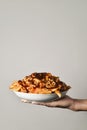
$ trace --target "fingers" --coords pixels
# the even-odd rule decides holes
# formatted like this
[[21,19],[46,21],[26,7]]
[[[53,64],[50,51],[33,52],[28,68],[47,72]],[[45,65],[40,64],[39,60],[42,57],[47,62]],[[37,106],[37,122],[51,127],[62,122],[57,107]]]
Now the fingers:
[[33,100],[32,104],[45,106],[50,107],[56,107],[56,101],[46,102],[34,102]]
[[30,103],[36,105],[41,105],[45,106],[52,107],[51,102],[42,102],[30,101],[25,99],[21,99],[22,102],[26,103]]
[[25,99],[21,99],[22,102],[27,103],[31,103],[33,102]]
[[33,100],[32,104],[38,105],[49,106],[49,103],[47,102],[34,102]]
[[37,105],[49,106],[49,104],[45,102],[41,102],[31,101],[25,99],[21,99],[21,101],[25,103],[29,103]]

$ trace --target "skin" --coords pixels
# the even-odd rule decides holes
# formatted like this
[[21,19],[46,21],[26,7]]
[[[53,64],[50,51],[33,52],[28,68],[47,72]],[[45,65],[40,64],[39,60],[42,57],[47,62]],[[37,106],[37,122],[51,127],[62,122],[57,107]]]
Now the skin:
[[70,97],[66,95],[67,96],[62,97],[64,98],[53,100],[55,101],[45,102],[31,102],[27,100],[23,99],[22,98],[22,102],[35,104],[36,105],[41,105],[54,108],[63,108],[68,109],[74,111],[87,111],[87,99],[75,99]]

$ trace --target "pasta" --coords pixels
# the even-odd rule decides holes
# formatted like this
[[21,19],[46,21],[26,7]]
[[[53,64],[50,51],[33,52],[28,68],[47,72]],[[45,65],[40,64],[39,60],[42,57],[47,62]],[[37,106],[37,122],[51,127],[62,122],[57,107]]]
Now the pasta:
[[54,76],[50,73],[44,72],[40,73],[34,72],[36,73],[32,73],[32,74],[25,77],[21,80],[16,81],[11,84],[10,89],[14,91],[22,92],[27,93],[42,94],[48,94],[55,93],[59,96],[61,97],[61,92],[66,91],[71,88],[71,87],[67,85],[58,78],[60,77]]

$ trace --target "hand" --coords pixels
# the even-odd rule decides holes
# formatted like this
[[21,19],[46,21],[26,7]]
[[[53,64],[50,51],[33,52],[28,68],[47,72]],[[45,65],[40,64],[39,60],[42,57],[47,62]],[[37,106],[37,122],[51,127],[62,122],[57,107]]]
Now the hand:
[[45,102],[31,102],[27,100],[23,99],[21,100],[26,103],[30,103],[38,105],[43,105],[44,106],[51,107],[64,108],[70,109],[76,111],[74,110],[74,106],[75,102],[74,99],[73,99],[70,97],[66,95],[67,96],[62,97],[64,98],[53,100],[55,101]]

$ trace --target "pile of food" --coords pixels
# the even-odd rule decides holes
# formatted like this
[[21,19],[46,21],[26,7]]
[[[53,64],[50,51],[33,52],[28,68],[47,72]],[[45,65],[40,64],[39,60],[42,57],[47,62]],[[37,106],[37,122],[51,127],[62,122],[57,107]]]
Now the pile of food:
[[61,97],[61,92],[66,91],[70,89],[70,86],[67,85],[58,78],[60,77],[54,76],[50,73],[43,72],[41,73],[35,73],[37,72],[33,73],[30,75],[25,77],[21,80],[16,81],[11,84],[10,89],[14,91],[27,93],[42,94],[48,94],[55,93],[59,96]]

